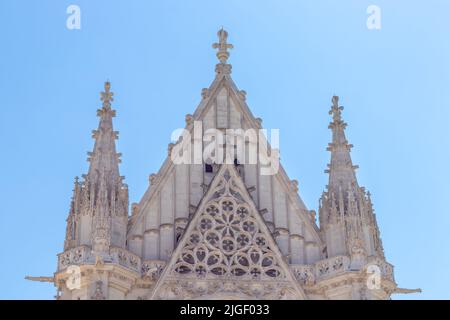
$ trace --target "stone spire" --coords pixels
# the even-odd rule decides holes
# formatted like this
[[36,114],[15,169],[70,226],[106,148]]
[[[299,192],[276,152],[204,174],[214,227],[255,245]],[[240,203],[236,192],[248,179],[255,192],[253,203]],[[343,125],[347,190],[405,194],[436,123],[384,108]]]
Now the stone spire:
[[363,187],[359,187],[356,177],[355,170],[357,166],[353,165],[351,160],[350,151],[353,146],[347,142],[345,134],[345,129],[347,125],[343,120],[341,115],[343,107],[339,105],[339,100],[338,96],[333,96],[331,109],[329,113],[332,117],[332,122],[328,125],[332,132],[332,141],[326,149],[331,152],[331,160],[326,171],[329,175],[329,181],[327,187],[320,200],[319,214],[321,231],[327,244],[327,255],[332,256],[346,254],[351,256],[355,267],[360,267],[368,256],[384,257],[378,228],[372,206],[370,195]]
[[332,142],[328,145],[327,150],[331,152],[331,160],[327,170],[324,172],[329,173],[329,182],[328,187],[333,188],[346,187],[350,184],[357,184],[355,173],[355,169],[359,167],[353,165],[350,155],[350,151],[353,145],[349,144],[345,136],[345,129],[347,125],[342,119],[341,114],[343,107],[339,105],[339,96],[333,96],[332,101],[332,105],[329,114],[332,115],[332,121],[329,125],[329,129],[332,129]]
[[103,169],[107,175],[111,175],[112,180],[120,178],[118,165],[120,162],[120,158],[121,154],[116,153],[115,141],[118,137],[118,132],[113,130],[112,118],[116,116],[116,111],[110,107],[113,100],[113,92],[110,92],[110,83],[105,81],[104,90],[105,91],[100,93],[100,98],[103,103],[102,108],[97,110],[97,116],[100,117],[100,122],[97,130],[93,130],[92,135],[95,140],[93,152],[88,153],[90,165],[88,175],[91,180],[98,180]]
[[81,185],[78,177],[75,177],[73,195],[71,200],[69,213],[68,217],[66,221],[66,235],[64,245],[64,250],[69,249],[76,246],[76,218],[79,212],[80,196],[80,191]]
[[115,141],[118,137],[118,132],[113,130],[112,118],[117,114],[110,106],[113,99],[113,94],[110,90],[110,82],[105,82],[104,91],[100,93],[102,108],[97,110],[97,115],[100,119],[98,129],[93,131],[92,135],[95,140],[93,151],[88,153],[90,164],[88,174],[83,175],[84,180],[80,183],[76,177],[70,212],[67,222],[65,249],[81,245],[91,245],[94,252],[107,254],[110,245],[125,248],[126,230],[128,215],[128,190],[127,185],[123,183],[123,177],[119,173],[120,154],[116,152]]

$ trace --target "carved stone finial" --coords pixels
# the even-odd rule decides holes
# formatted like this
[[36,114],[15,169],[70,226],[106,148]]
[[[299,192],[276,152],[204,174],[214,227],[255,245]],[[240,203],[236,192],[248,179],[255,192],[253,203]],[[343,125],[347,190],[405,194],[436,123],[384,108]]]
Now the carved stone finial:
[[203,88],[201,92],[202,99],[206,99],[209,95],[209,89],[207,88]]
[[101,92],[100,94],[100,98],[103,103],[103,107],[106,108],[110,108],[112,100],[113,101],[114,101],[113,97],[114,93],[112,92],[110,92],[110,86],[111,86],[109,81],[106,81],[104,85],[104,92]]
[[228,49],[232,49],[233,45],[232,44],[228,44],[227,41],[228,34],[222,27],[218,32],[217,34],[219,39],[219,42],[212,45],[214,49],[218,49],[217,56],[217,57],[222,64],[226,64],[228,57],[229,59],[229,54]]
[[240,98],[244,101],[246,100],[246,94],[247,94],[245,90],[240,90],[239,93]]
[[316,221],[316,211],[314,210],[310,210],[309,213],[310,217],[312,221]]
[[150,174],[149,179],[150,184],[153,185],[155,184],[158,177],[158,175],[156,174]]
[[139,207],[138,203],[132,203],[131,208],[132,206],[132,216],[135,216],[137,214]]
[[293,191],[297,193],[298,191],[298,181],[294,179],[295,180],[291,180],[291,186],[293,190]]
[[193,120],[193,116],[190,114],[186,114],[185,119],[186,125],[190,125],[191,124]]
[[332,99],[332,104],[333,104],[330,111],[329,110],[329,114],[333,116],[333,120],[334,122],[338,122],[342,121],[341,116],[341,112],[344,108],[341,106],[339,106],[339,97],[337,96],[333,96]]
[[338,106],[339,96],[333,96],[332,99],[333,106],[337,107]]

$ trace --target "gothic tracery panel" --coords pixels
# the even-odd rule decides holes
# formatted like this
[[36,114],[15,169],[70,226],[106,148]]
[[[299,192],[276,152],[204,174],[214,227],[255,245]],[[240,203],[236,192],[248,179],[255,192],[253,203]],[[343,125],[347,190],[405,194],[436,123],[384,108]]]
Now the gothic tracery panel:
[[199,217],[192,222],[196,224],[187,235],[179,256],[171,271],[173,275],[182,275],[201,278],[234,277],[242,279],[278,279],[287,277],[277,261],[282,257],[278,257],[271,246],[270,235],[261,230],[260,223],[256,217],[257,213],[250,205],[245,202],[235,181],[227,170],[213,192],[212,198],[205,206]]

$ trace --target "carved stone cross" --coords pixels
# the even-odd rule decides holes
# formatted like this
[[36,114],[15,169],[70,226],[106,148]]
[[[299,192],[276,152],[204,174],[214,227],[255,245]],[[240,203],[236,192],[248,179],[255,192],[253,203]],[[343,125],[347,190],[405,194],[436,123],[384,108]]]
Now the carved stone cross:
[[219,38],[219,43],[215,43],[211,46],[215,49],[218,49],[217,56],[217,57],[222,64],[226,63],[229,56],[229,54],[228,49],[232,49],[233,45],[232,44],[228,44],[227,41],[228,34],[222,27],[218,32],[217,34]]

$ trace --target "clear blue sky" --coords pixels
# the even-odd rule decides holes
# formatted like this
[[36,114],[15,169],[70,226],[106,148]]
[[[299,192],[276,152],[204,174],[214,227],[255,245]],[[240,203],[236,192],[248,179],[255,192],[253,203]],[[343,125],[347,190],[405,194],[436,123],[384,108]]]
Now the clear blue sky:
[[[229,61],[233,66],[233,77],[239,88],[248,91],[247,101],[255,115],[262,118],[265,128],[280,128],[281,160],[289,176],[299,181],[300,194],[309,208],[317,210],[318,199],[328,180],[324,172],[329,156],[325,149],[331,138],[328,130],[330,99],[333,94],[339,95],[345,108],[343,115],[348,124],[347,137],[355,146],[352,153],[354,163],[359,165],[358,179],[372,194],[387,258],[395,267],[396,280],[400,287],[424,289],[422,294],[400,295],[395,298],[450,298],[450,234],[450,143],[449,139],[450,37],[450,0],[412,1],[367,0],[325,1],[241,1],[134,1],[51,0],[31,1],[1,0],[0,5],[0,177],[0,284],[0,298],[52,299],[56,289],[49,284],[24,281],[24,275],[52,275],[56,268],[56,254],[62,251],[67,216],[74,176],[87,172],[86,152],[92,150],[91,130],[97,127],[96,109],[100,106],[99,93],[106,78],[111,81],[118,116],[115,120],[115,129],[121,132],[117,148],[123,153],[121,171],[130,187],[130,201],[137,202],[148,186],[148,175],[158,170],[166,154],[171,132],[184,125],[184,115],[193,112],[200,100],[201,88],[209,86],[214,76],[215,54],[210,45],[216,41],[216,32],[222,25],[229,31],[229,41],[235,45]],[[67,30],[66,9],[72,3],[81,7],[81,30]],[[368,30],[366,9],[371,3],[381,7],[381,30]]]

